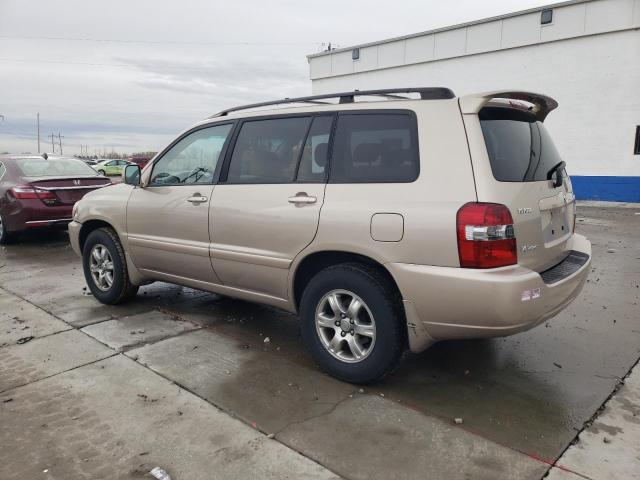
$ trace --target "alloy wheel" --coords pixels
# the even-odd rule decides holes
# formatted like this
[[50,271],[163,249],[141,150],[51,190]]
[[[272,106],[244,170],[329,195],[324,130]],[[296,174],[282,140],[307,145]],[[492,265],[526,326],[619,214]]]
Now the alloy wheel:
[[346,290],[332,290],[323,296],[316,309],[315,318],[316,330],[323,346],[334,358],[347,363],[358,363],[370,355],[375,344],[376,336],[375,320],[369,308],[363,300],[353,292]]
[[107,248],[101,244],[97,244],[92,247],[90,258],[90,268],[91,276],[95,285],[102,291],[109,291],[113,285],[114,277],[114,264],[111,256]]

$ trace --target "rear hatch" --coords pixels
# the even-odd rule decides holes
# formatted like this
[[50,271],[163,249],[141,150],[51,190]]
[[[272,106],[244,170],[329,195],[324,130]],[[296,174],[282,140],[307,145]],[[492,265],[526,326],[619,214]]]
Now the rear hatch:
[[526,97],[534,103],[510,99],[498,100],[494,98],[477,107],[477,115],[465,115],[465,123],[469,131],[478,201],[505,204],[512,214],[517,248],[518,263],[539,273],[561,262],[570,253],[575,220],[575,199],[570,181],[563,162],[543,122],[548,112],[557,105],[551,99],[539,96],[553,103],[551,108],[540,104],[535,97]]
[[74,178],[36,178],[24,177],[24,183],[33,189],[37,197],[46,205],[50,206],[73,205],[87,193],[96,189],[111,185],[111,181],[104,177],[95,176],[89,177],[83,176],[79,176]]

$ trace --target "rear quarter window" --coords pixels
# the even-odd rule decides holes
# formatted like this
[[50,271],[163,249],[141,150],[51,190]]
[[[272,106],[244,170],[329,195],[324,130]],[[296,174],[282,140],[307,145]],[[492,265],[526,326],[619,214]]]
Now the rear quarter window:
[[339,113],[331,161],[330,181],[334,183],[404,183],[416,181],[419,173],[419,161],[417,131],[417,122],[413,113]]
[[542,122],[537,121],[531,113],[506,108],[494,107],[482,109],[479,115],[482,130],[493,174],[496,180],[506,182],[527,182],[546,181],[548,172],[562,160],[551,138]]

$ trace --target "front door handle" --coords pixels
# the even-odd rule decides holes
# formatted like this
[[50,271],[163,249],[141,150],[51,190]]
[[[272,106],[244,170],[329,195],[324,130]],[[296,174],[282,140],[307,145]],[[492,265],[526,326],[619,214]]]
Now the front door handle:
[[194,204],[198,204],[206,202],[208,199],[208,197],[204,196],[199,193],[195,193],[195,194],[187,199],[187,201]]
[[288,202],[294,204],[298,205],[313,204],[317,202],[317,197],[313,196],[309,196],[306,192],[299,192],[294,196],[288,197]]

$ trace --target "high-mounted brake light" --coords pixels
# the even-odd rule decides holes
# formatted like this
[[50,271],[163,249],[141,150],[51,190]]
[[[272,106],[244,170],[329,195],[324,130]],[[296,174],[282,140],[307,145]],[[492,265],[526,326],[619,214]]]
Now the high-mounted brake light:
[[468,203],[461,207],[457,213],[457,235],[460,266],[466,268],[493,268],[517,264],[517,250],[512,216],[506,206],[500,204],[475,202]]

